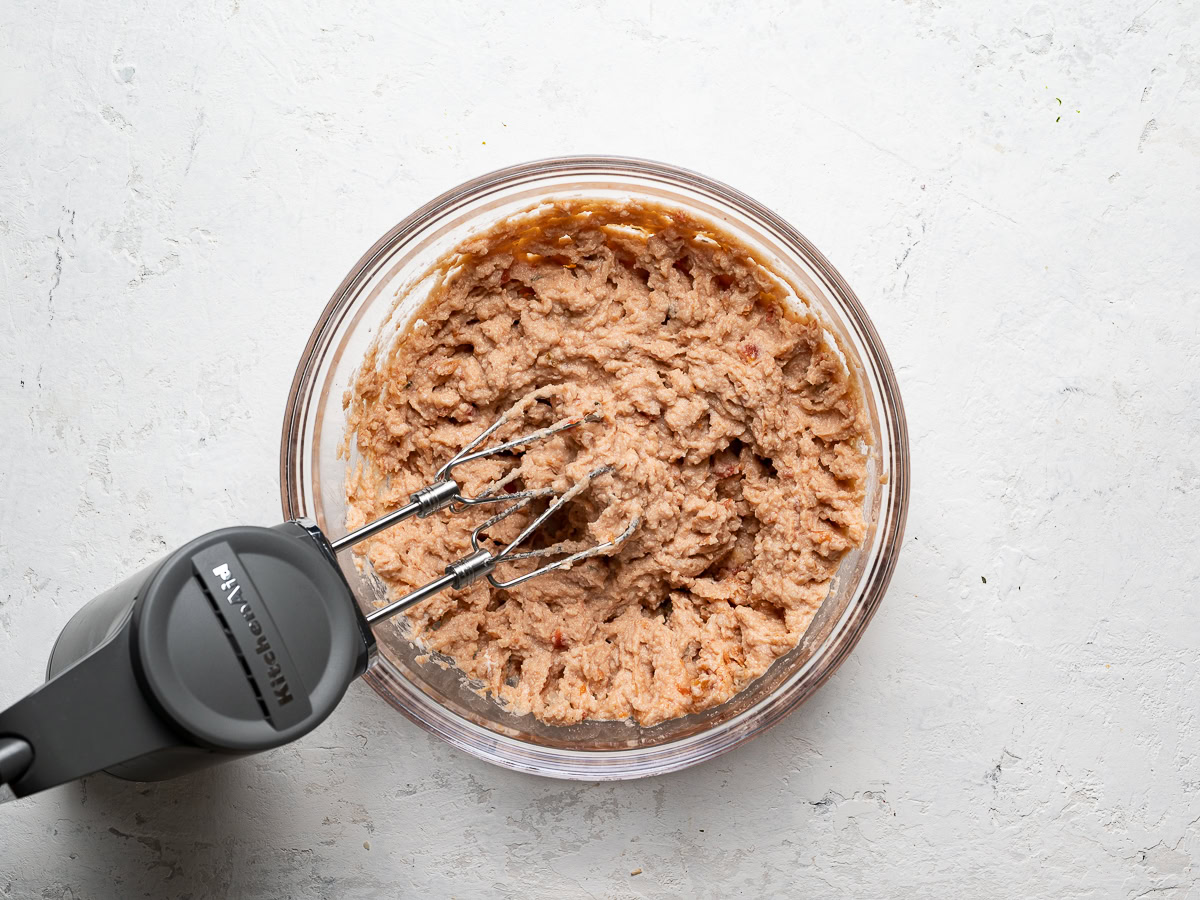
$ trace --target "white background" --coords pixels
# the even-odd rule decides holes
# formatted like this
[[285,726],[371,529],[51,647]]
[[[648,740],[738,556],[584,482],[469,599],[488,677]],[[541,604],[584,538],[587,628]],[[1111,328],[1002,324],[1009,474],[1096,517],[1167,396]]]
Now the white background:
[[407,723],[360,683],[326,724],[294,746],[172,783],[136,787],[101,776],[0,808],[0,898],[257,898],[803,896],[1187,897],[1200,895],[1200,642],[1198,333],[1200,302],[1200,5],[1169,1],[990,4],[965,0],[803,3],[300,3],[277,0],[9,2],[0,18],[0,707],[38,685],[52,638],[83,601],[169,548],[213,526],[278,521],[277,451],[283,406],[297,356],[329,294],[367,246],[409,211],[452,185],[505,164],[563,153],[608,152],[659,158],[731,183],[778,211],[821,247],[859,293],[890,350],[908,410],[915,476],[906,542],[890,594],[852,658],[807,705],[765,737],[706,766],[649,781],[603,785],[559,783],[506,773],[451,750]]

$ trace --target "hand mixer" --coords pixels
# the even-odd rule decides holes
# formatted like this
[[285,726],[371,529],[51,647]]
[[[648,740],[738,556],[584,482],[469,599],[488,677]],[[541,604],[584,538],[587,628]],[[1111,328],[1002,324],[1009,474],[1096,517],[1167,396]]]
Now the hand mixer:
[[[301,518],[272,527],[234,526],[202,535],[90,601],[67,622],[51,652],[45,684],[0,714],[0,800],[18,798],[101,770],[135,781],[160,780],[289,743],[312,730],[332,712],[352,681],[372,666],[377,652],[372,627],[447,588],[461,589],[486,576],[500,590],[617,548],[637,530],[636,517],[617,537],[582,548],[564,542],[536,550],[519,550],[552,515],[612,468],[600,465],[561,493],[551,488],[513,490],[516,468],[475,496],[466,497],[452,473],[462,465],[514,451],[602,417],[596,413],[571,418],[481,450],[480,446],[543,395],[536,390],[498,418],[438,471],[433,482],[414,493],[406,505],[333,542],[312,522]],[[406,519],[500,503],[509,504],[471,531],[472,553],[448,565],[443,576],[364,616],[337,562],[336,554]],[[489,528],[541,498],[548,505],[496,553],[483,545]],[[501,564],[536,558],[553,560],[503,581],[492,573]]]

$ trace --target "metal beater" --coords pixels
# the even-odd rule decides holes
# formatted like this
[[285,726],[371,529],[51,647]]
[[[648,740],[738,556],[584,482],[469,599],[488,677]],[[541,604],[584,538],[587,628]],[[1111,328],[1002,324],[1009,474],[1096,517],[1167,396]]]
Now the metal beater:
[[562,558],[504,582],[496,579],[492,573],[499,564],[533,558],[544,558],[567,552],[561,543],[533,551],[516,552],[553,514],[589,487],[594,478],[613,471],[612,465],[600,465],[559,495],[497,554],[481,546],[482,536],[492,527],[537,499],[556,495],[552,488],[502,492],[515,476],[515,470],[487,487],[483,493],[473,497],[464,496],[452,474],[457,467],[485,458],[498,456],[585,424],[603,421],[599,412],[564,419],[525,435],[482,450],[476,449],[518,414],[549,393],[544,389],[532,392],[510,408],[438,470],[432,483],[413,493],[408,504],[332,542],[335,553],[364,541],[412,516],[427,517],[446,507],[454,512],[479,505],[512,501],[511,505],[472,530],[471,541],[474,552],[450,564],[441,577],[366,615],[366,620],[373,624],[398,614],[449,587],[462,589],[485,575],[494,587],[504,590],[556,569],[567,568],[582,560],[602,554],[624,543],[636,530],[641,520],[636,516],[617,537],[568,554]]

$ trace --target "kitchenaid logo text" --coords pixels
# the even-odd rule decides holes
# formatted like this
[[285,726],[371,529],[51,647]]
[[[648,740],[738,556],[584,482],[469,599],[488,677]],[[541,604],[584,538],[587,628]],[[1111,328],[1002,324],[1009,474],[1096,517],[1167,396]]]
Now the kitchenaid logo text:
[[262,659],[268,668],[267,673],[271,688],[279,705],[286,705],[294,699],[275,654],[261,624],[258,620],[253,609],[241,599],[242,588],[231,572],[227,563],[212,569],[213,574],[220,579],[225,601],[232,606],[237,607],[245,621],[250,632],[256,639],[255,651]]

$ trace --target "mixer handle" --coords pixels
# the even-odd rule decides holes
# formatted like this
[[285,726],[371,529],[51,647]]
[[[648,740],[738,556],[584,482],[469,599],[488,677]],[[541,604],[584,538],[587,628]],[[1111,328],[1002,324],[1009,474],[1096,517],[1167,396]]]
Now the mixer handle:
[[0,715],[0,740],[9,748],[6,755],[0,750],[0,759],[9,758],[8,770],[0,761],[0,778],[14,796],[24,796],[106,768],[119,774],[119,765],[142,755],[177,745],[180,738],[167,727],[147,703],[130,662],[129,629],[124,629]]

